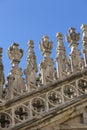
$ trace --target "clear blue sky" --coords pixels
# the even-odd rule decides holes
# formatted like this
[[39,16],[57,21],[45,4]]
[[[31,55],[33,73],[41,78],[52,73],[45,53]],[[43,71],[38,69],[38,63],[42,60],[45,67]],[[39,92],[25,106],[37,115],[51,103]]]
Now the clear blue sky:
[[[67,34],[68,28],[72,26],[73,27],[75,27],[80,33],[80,27],[82,23],[86,23],[87,25],[87,0],[0,0],[0,47],[4,48],[3,49],[3,63],[5,67],[4,69],[5,71],[5,76],[7,76],[10,70],[11,64],[10,66],[10,61],[7,56],[7,50],[10,45],[14,42],[20,43],[19,44],[20,46],[19,47],[23,49],[24,49],[24,55],[21,61],[20,67],[22,67],[23,71],[26,65],[27,47],[27,41],[31,39],[34,40],[35,46],[35,52],[37,56],[37,64],[39,64],[41,59],[42,59],[41,54],[38,47],[39,42],[40,42],[43,35],[46,34],[49,36],[50,40],[54,42],[54,48],[51,56],[55,58],[56,51],[55,49],[57,45],[56,38],[56,33],[58,32],[62,32],[63,34]],[[67,45],[67,43],[64,44]]]

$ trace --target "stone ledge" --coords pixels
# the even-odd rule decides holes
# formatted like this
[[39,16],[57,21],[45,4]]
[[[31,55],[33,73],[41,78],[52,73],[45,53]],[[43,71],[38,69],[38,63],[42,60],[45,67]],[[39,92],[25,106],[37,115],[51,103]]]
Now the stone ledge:
[[[6,107],[7,108],[12,106],[16,103],[22,102],[24,100],[29,99],[36,96],[43,94],[46,92],[47,92],[55,88],[57,88],[57,87],[66,83],[69,83],[73,80],[80,78],[84,75],[87,75],[87,69],[84,69],[83,71],[72,74],[63,79],[55,81],[55,82],[48,85],[44,86],[41,87],[36,90],[32,91],[28,93],[25,93],[25,94],[13,99],[7,101],[4,105],[4,107]],[[2,106],[0,106],[1,107],[3,108],[3,104]]]
[[[76,110],[76,106],[78,106],[84,103],[85,102],[87,102],[87,94],[86,94],[84,95],[83,95],[79,97],[75,100],[73,100],[62,105],[54,109],[53,109],[50,111],[46,113],[47,112],[44,113],[40,116],[39,116],[36,118],[29,120],[28,120],[25,122],[14,127],[15,128],[8,129],[11,130],[28,130],[26,129],[32,130],[37,130],[32,128],[37,128],[38,129],[43,126],[44,126],[44,123],[46,125],[53,122],[55,120],[54,117],[59,116],[57,115],[61,114],[61,118],[62,118],[62,114],[67,112],[67,116],[71,115],[69,114],[75,111]],[[62,123],[61,121],[60,123]]]

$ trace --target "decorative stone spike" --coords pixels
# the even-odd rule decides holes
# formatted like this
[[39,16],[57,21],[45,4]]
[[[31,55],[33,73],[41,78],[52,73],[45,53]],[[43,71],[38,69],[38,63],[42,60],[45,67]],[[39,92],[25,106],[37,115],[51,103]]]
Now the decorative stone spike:
[[27,64],[26,68],[24,72],[26,76],[26,81],[27,87],[29,91],[35,88],[36,88],[36,77],[37,67],[36,62],[36,58],[35,54],[33,50],[34,46],[34,44],[32,40],[31,39],[28,43],[28,51]]
[[46,85],[47,84],[51,82],[55,79],[55,76],[54,76],[56,72],[53,66],[53,59],[50,58],[51,51],[53,46],[53,42],[49,42],[49,37],[47,36],[43,36],[42,40],[40,44],[40,50],[41,50],[44,57],[44,59],[40,64],[40,68],[41,80],[42,84]]
[[70,56],[71,66],[72,72],[80,71],[82,68],[83,62],[80,56],[80,52],[77,47],[78,47],[78,42],[80,38],[80,33],[76,33],[75,30],[76,29],[71,27],[69,30],[69,33],[67,37],[66,35],[67,43],[68,41],[70,48],[71,46],[71,51]]
[[11,61],[12,67],[12,68],[7,79],[8,81],[7,87],[7,91],[8,95],[7,98],[13,98],[15,96],[22,94],[25,90],[24,80],[23,80],[22,76],[22,72],[21,68],[18,67],[19,62],[20,64],[20,59],[22,58],[23,54],[23,50],[18,48],[19,45],[17,43],[13,43],[13,44],[8,50],[8,56]]
[[5,79],[4,76],[4,67],[2,63],[2,53],[3,49],[1,47],[0,49],[0,99],[2,99],[3,93],[3,87]]
[[62,78],[66,76],[67,72],[67,64],[68,60],[67,62],[66,51],[64,45],[62,39],[63,41],[63,35],[61,33],[57,33],[56,37],[57,37],[58,44],[57,49],[56,59],[57,67],[57,76],[58,78]]
[[82,48],[84,56],[85,67],[87,67],[87,25],[86,24],[82,24],[81,28],[82,30]]

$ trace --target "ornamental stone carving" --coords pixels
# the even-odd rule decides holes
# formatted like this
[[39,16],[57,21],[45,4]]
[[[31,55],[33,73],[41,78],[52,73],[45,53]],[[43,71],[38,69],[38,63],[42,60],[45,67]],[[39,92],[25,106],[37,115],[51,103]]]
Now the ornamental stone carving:
[[82,48],[84,56],[85,67],[87,67],[87,25],[86,24],[82,24],[81,28],[82,30]]
[[34,99],[33,99],[32,103],[33,109],[35,113],[39,112],[40,113],[44,111],[45,111],[45,104],[44,100],[43,100],[40,98],[36,98]]
[[0,99],[2,99],[3,93],[3,86],[5,81],[4,74],[4,67],[2,63],[2,53],[3,49],[1,47],[0,49]]
[[68,70],[70,69],[66,67],[68,67],[67,64],[68,66],[68,61],[66,56],[66,52],[63,41],[61,40],[63,40],[63,36],[62,33],[57,33],[56,36],[58,43],[56,56],[57,70],[57,77],[61,79],[61,78],[66,77],[67,73],[67,69]]
[[8,129],[11,125],[12,120],[11,119],[9,115],[5,113],[0,113],[0,128],[1,130],[4,129]]
[[60,105],[62,102],[62,98],[60,94],[54,91],[52,91],[48,94],[48,97],[50,104],[49,103],[50,106],[53,105],[51,106],[56,105]]
[[15,43],[13,43],[13,44],[8,50],[8,56],[11,61],[12,67],[11,72],[10,70],[9,74],[7,78],[7,83],[8,81],[7,86],[7,98],[6,96],[7,100],[9,98],[13,98],[15,96],[19,95],[25,91],[25,86],[24,81],[22,77],[22,69],[18,67],[19,62],[20,64],[20,59],[22,58],[23,54],[23,50],[18,48],[19,45]]
[[15,114],[16,120],[20,120],[23,121],[29,118],[28,116],[29,114],[28,113],[28,109],[27,111],[26,107],[20,106],[15,109]]
[[43,36],[41,43],[39,44],[40,46],[40,50],[41,50],[44,57],[44,59],[40,64],[40,68],[41,80],[42,84],[46,85],[47,84],[51,82],[56,78],[54,76],[55,74],[54,75],[55,71],[53,64],[53,59],[50,58],[51,51],[53,46],[53,42],[51,42],[49,41],[49,37],[47,36]]
[[81,93],[85,92],[86,94],[87,92],[87,81],[83,79],[82,79],[78,81],[78,86]]
[[33,50],[34,46],[34,44],[32,40],[31,39],[28,43],[28,51],[27,64],[26,68],[24,72],[26,76],[26,82],[28,91],[30,91],[36,88],[37,87],[36,84],[36,77],[37,67],[36,62],[36,58],[35,54]]
[[[19,45],[17,43],[13,43],[13,45],[9,47],[8,52],[8,56],[11,61],[12,66],[6,79],[4,77],[4,66],[2,62],[2,48],[0,48],[0,130],[18,130],[25,129],[29,130],[40,129],[58,129],[60,130],[69,128],[69,129],[73,128],[77,129],[78,128],[87,129],[87,25],[83,24],[81,27],[82,31],[82,55],[78,48],[79,44],[78,42],[80,38],[80,34],[75,32],[75,28],[70,28],[66,37],[68,43],[71,50],[70,55],[66,50],[66,43],[64,43],[63,33],[57,33],[56,37],[58,43],[56,51],[56,56],[55,60],[50,57],[53,46],[53,42],[49,41],[49,37],[47,35],[43,36],[43,37],[39,45],[42,52],[44,59],[40,62],[39,69],[36,63],[36,58],[34,50],[34,43],[32,40],[28,41],[28,49],[27,64],[23,74],[22,70],[19,66],[19,64],[23,55],[23,50],[19,49]],[[52,126],[47,125],[53,125]]]
[[[12,67],[7,77],[7,79],[5,82],[4,73],[4,67],[2,63],[2,48],[0,48],[0,91],[0,98],[7,99],[16,97],[34,90],[38,90],[39,88],[49,84],[53,83],[57,80],[61,80],[73,74],[74,73],[79,72],[85,69],[87,64],[86,62],[87,56],[86,52],[87,44],[86,46],[87,38],[87,25],[85,24],[84,23],[81,27],[82,31],[82,48],[83,50],[82,55],[78,48],[79,43],[78,42],[80,38],[80,34],[75,32],[75,28],[71,27],[68,32],[68,34],[66,37],[67,42],[69,43],[69,47],[71,48],[71,51],[69,56],[66,56],[66,50],[65,45],[63,41],[64,40],[63,35],[62,33],[57,33],[56,37],[58,43],[56,51],[56,60],[50,57],[53,46],[53,42],[49,41],[49,37],[47,35],[43,36],[43,37],[39,45],[41,51],[44,58],[41,62],[39,66],[41,68],[37,69],[36,58],[34,50],[34,43],[32,40],[28,41],[28,49],[27,64],[25,69],[24,72],[26,78],[24,78],[22,77],[23,73],[22,74],[22,69],[18,66],[23,55],[23,50],[21,49],[19,49],[19,45],[17,43],[13,43],[13,45],[9,47],[8,52],[8,56],[11,61]],[[65,90],[67,91],[63,94],[69,93],[71,92],[71,88],[70,90]],[[80,90],[84,91],[86,90],[82,90],[80,87]],[[56,62],[56,66],[55,64]]]
[[75,28],[70,27],[72,28],[69,29],[69,33],[66,37],[67,41],[68,42],[71,49],[70,58],[71,64],[71,68],[72,72],[80,71],[83,67],[82,65],[84,64],[81,62],[83,62],[80,56],[81,53],[80,52],[77,47],[78,47],[78,42],[80,38],[80,34],[75,32]]
[[9,47],[8,52],[8,56],[11,61],[11,63],[13,67],[17,67],[20,62],[21,57],[22,59],[23,54],[23,50],[22,49],[18,49],[18,45],[19,46],[17,43],[13,43],[13,45]]

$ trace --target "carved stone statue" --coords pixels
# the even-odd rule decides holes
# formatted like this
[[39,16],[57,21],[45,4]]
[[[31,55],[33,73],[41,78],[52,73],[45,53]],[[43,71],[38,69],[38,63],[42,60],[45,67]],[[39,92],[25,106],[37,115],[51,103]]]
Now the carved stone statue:
[[75,28],[70,27],[72,28],[69,29],[69,33],[66,37],[67,41],[68,42],[70,47],[71,47],[71,51],[70,56],[71,66],[72,72],[75,72],[80,70],[81,68],[80,69],[82,62],[82,60],[80,56],[80,52],[77,47],[78,45],[78,41],[80,38],[80,34],[75,32]]
[[40,44],[40,50],[41,50],[44,57],[44,60],[40,63],[40,67],[41,79],[42,84],[46,85],[47,84],[53,81],[54,77],[55,70],[54,69],[53,65],[53,61],[50,57],[51,50],[53,46],[53,42],[49,42],[49,37],[47,36],[43,36],[42,40]]

